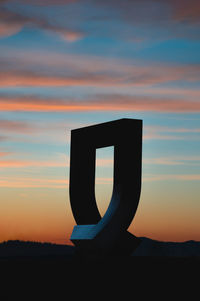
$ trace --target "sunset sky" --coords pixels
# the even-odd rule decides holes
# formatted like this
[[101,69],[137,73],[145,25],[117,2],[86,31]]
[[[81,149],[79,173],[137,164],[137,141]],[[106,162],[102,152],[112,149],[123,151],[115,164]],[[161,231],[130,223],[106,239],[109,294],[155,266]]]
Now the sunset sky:
[[[69,200],[69,179],[70,133],[71,129],[123,118],[143,119],[143,142],[142,191],[138,209],[129,230],[133,235],[168,241],[200,240],[200,0],[42,0],[0,0],[0,193],[0,241],[15,239],[52,242],[64,244],[70,243],[69,239],[75,222],[71,212]],[[112,192],[113,148],[97,149],[96,192],[97,203],[102,216],[106,210]]]

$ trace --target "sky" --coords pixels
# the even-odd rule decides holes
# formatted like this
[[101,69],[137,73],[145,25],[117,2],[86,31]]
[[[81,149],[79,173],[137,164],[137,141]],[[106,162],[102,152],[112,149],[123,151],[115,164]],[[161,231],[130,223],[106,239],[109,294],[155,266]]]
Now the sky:
[[[72,129],[123,118],[143,119],[142,187],[139,205],[135,216],[128,230],[135,235],[166,241],[200,240],[200,92],[200,2],[195,0],[45,0],[0,0],[0,194],[0,241],[15,239],[69,244],[72,230],[76,224],[71,211],[69,197],[70,133]],[[102,217],[106,210],[112,193],[113,157],[113,147],[97,149],[95,189],[97,204]]]

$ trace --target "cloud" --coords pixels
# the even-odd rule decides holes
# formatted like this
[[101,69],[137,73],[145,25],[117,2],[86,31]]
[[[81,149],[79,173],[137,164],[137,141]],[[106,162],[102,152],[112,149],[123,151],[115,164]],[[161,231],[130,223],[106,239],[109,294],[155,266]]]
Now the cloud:
[[23,26],[23,25],[19,23],[20,24],[15,23],[17,24],[8,24],[1,21],[3,20],[0,20],[0,37],[6,37],[11,36],[17,33],[22,30]]
[[[1,66],[0,75],[0,87],[30,86],[43,87],[79,86],[110,87],[149,87],[150,93],[156,93],[157,90],[151,91],[152,87],[159,84],[166,83],[178,83],[180,86],[180,81],[188,84],[200,82],[200,64],[174,64],[168,65],[164,63],[161,64],[149,62],[144,65],[143,61],[136,61],[125,59],[120,59],[108,58],[101,56],[95,56],[68,54],[64,54],[48,52],[31,51],[27,52],[21,51],[13,51],[7,48],[3,48],[0,61]],[[173,92],[184,97],[186,89],[180,90],[166,88],[160,93],[164,94],[173,95]],[[199,91],[186,91],[187,96],[198,97],[200,92]],[[161,88],[157,87],[159,93]]]
[[143,182],[162,181],[181,181],[200,181],[200,174],[163,174],[159,175],[147,174],[143,177]]
[[128,60],[119,60],[113,59],[109,60],[102,57],[93,57],[73,55],[63,55],[47,53],[29,54],[24,53],[24,55],[17,53],[13,54],[8,52],[1,59],[2,67],[0,71],[0,87],[21,86],[56,86],[74,86],[121,87],[132,87],[153,86],[159,84],[171,82],[182,81],[188,83],[200,81],[200,65],[181,65],[151,64],[147,64],[143,66],[142,62],[132,62]]
[[177,112],[181,113],[186,112],[199,112],[200,108],[200,101],[191,101],[183,99],[169,98],[161,98],[142,96],[118,95],[100,95],[99,99],[93,102],[95,103],[105,107],[105,110],[113,110],[126,111],[124,110],[143,111],[166,112]]
[[[39,178],[19,177],[14,177],[12,176],[8,177],[0,176],[0,187],[19,188],[41,188],[62,189],[67,189],[69,185],[69,179],[57,179]],[[96,182],[94,182],[98,185],[108,185],[112,184],[113,180],[112,178],[96,178]]]
[[68,28],[49,23],[44,17],[43,19],[35,16],[25,16],[19,12],[15,13],[14,11],[3,8],[0,5],[0,37],[5,37],[10,36],[19,32],[26,26],[36,27],[43,30],[52,32],[56,34],[62,39],[69,42],[74,42],[84,37],[84,33],[78,30],[73,30],[72,28]]
[[162,165],[193,165],[195,166],[200,165],[200,156],[175,156],[171,157],[167,157],[153,158],[149,158],[143,159],[143,163],[145,164]]
[[21,121],[4,120],[0,119],[0,131],[13,132],[25,133],[29,133],[34,131],[34,126],[29,123]]
[[200,4],[199,0],[168,0],[169,4],[172,9],[173,18],[178,21],[180,21],[195,22],[200,23]]
[[69,42],[74,42],[79,40],[83,38],[84,36],[85,35],[81,32],[75,31],[66,30],[64,29],[54,29],[55,32],[57,32],[61,39],[65,40]]
[[0,37],[4,37],[9,36],[15,34],[20,31],[23,27],[28,21],[29,20],[25,17],[21,15],[14,12],[10,12],[10,11],[0,6]]
[[163,0],[130,0],[132,1],[127,0],[121,1],[123,0],[100,0],[102,1],[95,0],[95,4],[107,6],[116,10],[120,13],[121,11],[121,17],[125,20],[132,22],[148,22],[155,23],[155,21],[160,21],[161,25],[163,20],[171,20],[193,22],[199,22],[200,12],[200,5],[199,0],[167,0],[169,1]]
[[157,125],[159,126],[150,125],[149,127],[149,125],[145,127],[146,130],[150,132],[168,132],[173,133],[171,132],[176,133],[198,133],[200,132],[200,128],[191,128],[181,127],[179,128],[175,127],[161,126]]
[[121,95],[110,95],[98,97],[90,100],[72,100],[43,99],[32,96],[27,96],[15,97],[0,95],[0,111],[19,111],[23,112],[28,111],[33,111],[37,112],[41,111],[46,112],[57,112],[84,111],[130,111],[167,112],[185,113],[186,112],[200,112],[200,101],[193,101],[177,99],[164,99],[148,97],[133,96]]
[[[13,34],[19,31],[25,26],[35,26],[43,30],[54,32],[61,38],[70,42],[76,41],[84,37],[86,33],[81,30],[88,21],[95,20],[94,26],[89,28],[87,35],[93,35],[97,36],[100,33],[107,36],[130,41],[139,42],[149,39],[165,39],[171,37],[176,37],[199,38],[199,33],[200,5],[198,0],[139,0],[100,0],[89,1],[85,0],[40,0],[14,0],[12,1],[2,1],[3,5],[5,2],[11,9],[14,15],[13,17],[16,21],[16,15],[18,15],[16,25],[11,26],[10,21],[3,22],[2,28],[3,36]],[[47,7],[53,13],[50,15],[54,16],[54,4],[56,7],[56,12],[60,10],[59,19],[59,23],[64,24],[61,26],[57,26],[48,21],[48,16],[46,11],[43,15],[43,19],[32,15],[30,8],[27,10],[30,16],[23,20],[23,14],[13,12],[15,8],[19,12],[22,4],[22,7],[33,5],[34,11],[41,14],[41,6]],[[110,20],[106,24],[106,31],[103,23],[105,19]],[[66,15],[62,14],[62,9],[66,9]],[[85,7],[90,7],[86,13]],[[114,26],[112,25],[117,23],[121,26]],[[12,7],[13,1],[15,5]]]
[[10,154],[10,152],[8,152],[0,151],[0,157],[2,157],[6,156]]
[[[38,168],[59,167],[66,167],[70,165],[68,165],[67,165],[65,161],[61,162],[45,161],[40,161],[26,160],[28,161],[22,160],[3,160],[1,161],[0,162],[0,167],[3,168],[21,168],[34,167]],[[1,157],[1,152],[0,155]],[[69,162],[67,163],[69,164]]]
[[0,143],[1,141],[5,141],[9,138],[8,137],[4,135],[0,135]]
[[185,138],[180,136],[174,135],[170,135],[155,133],[144,133],[143,138],[145,140],[173,140],[177,141],[178,140],[185,140]]
[[[105,15],[105,11],[107,17],[114,22],[121,25],[116,27],[116,32],[111,26],[105,31],[104,35],[109,35],[118,39],[137,42],[138,41],[144,41],[144,43],[148,41],[160,41],[172,39],[184,39],[182,38],[199,40],[200,18],[200,7],[199,0],[168,0],[170,1],[162,0],[116,0],[96,0],[94,3],[94,11],[104,11],[104,14],[99,14],[99,19],[103,22]],[[110,14],[106,13],[110,11]]]
[[79,76],[61,76],[57,75],[55,76],[38,74],[33,72],[0,72],[0,87],[19,86],[28,86],[49,87],[56,86],[54,87],[69,86],[104,86],[115,85],[115,81],[111,77],[101,76],[93,74],[93,76],[89,77],[85,75]]
[[78,2],[78,0],[17,0],[18,3],[29,4],[41,6],[62,5],[66,5],[72,3]]
[[25,177],[27,178],[19,177],[2,177],[4,176],[0,177],[0,187],[19,188],[43,188],[62,189],[67,189],[69,184],[69,180],[67,179],[51,179],[45,178],[47,179],[39,178],[31,178]]
[[109,185],[113,183],[113,178],[107,178],[101,177],[97,177],[95,180],[95,184],[99,185],[103,185],[101,184],[105,185]]
[[109,158],[103,158],[105,159],[101,158],[97,158],[96,161],[96,166],[103,167],[105,167],[113,165],[113,159]]
[[[189,138],[191,140],[195,138],[196,137],[194,136],[183,135],[188,133],[192,134],[196,134],[200,133],[200,128],[181,128],[161,126],[146,126],[144,129],[144,134],[143,138],[149,140],[147,139],[152,139],[171,140],[184,140]],[[199,139],[199,134],[196,138]],[[179,135],[177,137],[177,134],[181,134]],[[170,136],[169,134],[170,132]]]
[[[150,3],[151,7],[153,5],[159,5],[160,3],[165,4],[165,0],[130,0],[132,1],[126,0],[104,0],[98,1],[100,0],[96,0],[92,1],[97,5],[101,5],[103,3],[104,5],[108,5],[113,7],[113,9],[117,8],[123,10],[132,10],[138,4],[141,2],[143,6],[146,4]],[[168,5],[174,10],[172,11],[176,13],[174,14],[178,14],[182,13],[191,15],[192,14],[196,14],[199,10],[199,1],[197,0],[168,0],[167,3],[167,7]],[[17,3],[30,4],[41,6],[60,5],[67,5],[73,3],[77,3],[84,2],[85,5],[87,1],[73,0],[13,0]],[[9,2],[9,0],[1,0],[0,2]]]

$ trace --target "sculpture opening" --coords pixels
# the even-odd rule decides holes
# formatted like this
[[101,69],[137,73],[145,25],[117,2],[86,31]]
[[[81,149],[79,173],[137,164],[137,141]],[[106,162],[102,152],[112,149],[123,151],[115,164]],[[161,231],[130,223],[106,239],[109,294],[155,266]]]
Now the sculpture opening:
[[110,147],[100,148],[96,149],[96,158],[95,179],[95,196],[98,209],[100,213],[101,217],[106,213],[108,207],[112,196],[113,190],[113,178],[114,166],[113,168],[114,160],[114,148],[115,147],[111,146]]

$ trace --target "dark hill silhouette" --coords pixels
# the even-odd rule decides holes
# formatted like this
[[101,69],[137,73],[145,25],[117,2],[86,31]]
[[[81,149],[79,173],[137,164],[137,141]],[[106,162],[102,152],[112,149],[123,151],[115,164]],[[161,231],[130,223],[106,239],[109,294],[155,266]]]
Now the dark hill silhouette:
[[[75,248],[69,245],[62,245],[50,243],[45,243],[26,241],[15,240],[11,240],[6,242],[0,243],[0,259],[19,257],[23,258],[34,257],[70,257],[74,254]],[[133,256],[142,257],[146,256],[147,257],[200,257],[200,242],[196,241],[176,242],[166,242],[154,240],[145,237],[141,237],[141,243],[138,247],[133,254]]]
[[63,256],[70,256],[72,255],[74,251],[74,247],[73,246],[65,245],[61,245],[50,243],[44,243],[28,241],[12,240],[11,240],[4,242],[0,243],[0,258],[2,259],[16,257],[36,257]]
[[[26,298],[35,291],[37,294],[35,300],[50,300],[52,289],[56,290],[56,295],[62,291],[63,296],[67,292],[80,298],[80,292],[91,292],[93,301],[94,297],[94,287],[98,293],[102,288],[104,293],[102,299],[107,293],[109,287],[112,297],[117,288],[122,288],[121,291],[128,294],[132,292],[135,281],[143,286],[145,282],[149,286],[153,277],[154,282],[153,286],[154,292],[158,281],[161,281],[166,291],[168,290],[170,281],[177,285],[177,279],[188,278],[194,280],[198,274],[200,266],[200,242],[190,241],[179,243],[158,241],[143,237],[140,245],[132,256],[119,256],[92,260],[74,256],[75,248],[72,246],[47,243],[16,241],[9,241],[0,243],[0,263],[1,275],[5,284],[0,283],[2,288],[8,286],[6,293],[13,293],[16,301],[16,290],[13,289],[14,285],[27,293]],[[41,297],[41,286],[44,291],[44,298]],[[22,300],[20,296],[19,300]]]
[[190,241],[180,242],[166,242],[154,240],[145,237],[141,237],[141,243],[138,248],[137,248],[133,254],[133,256],[158,256],[179,257],[191,257],[195,256],[196,257],[200,256],[200,242],[191,240]]

